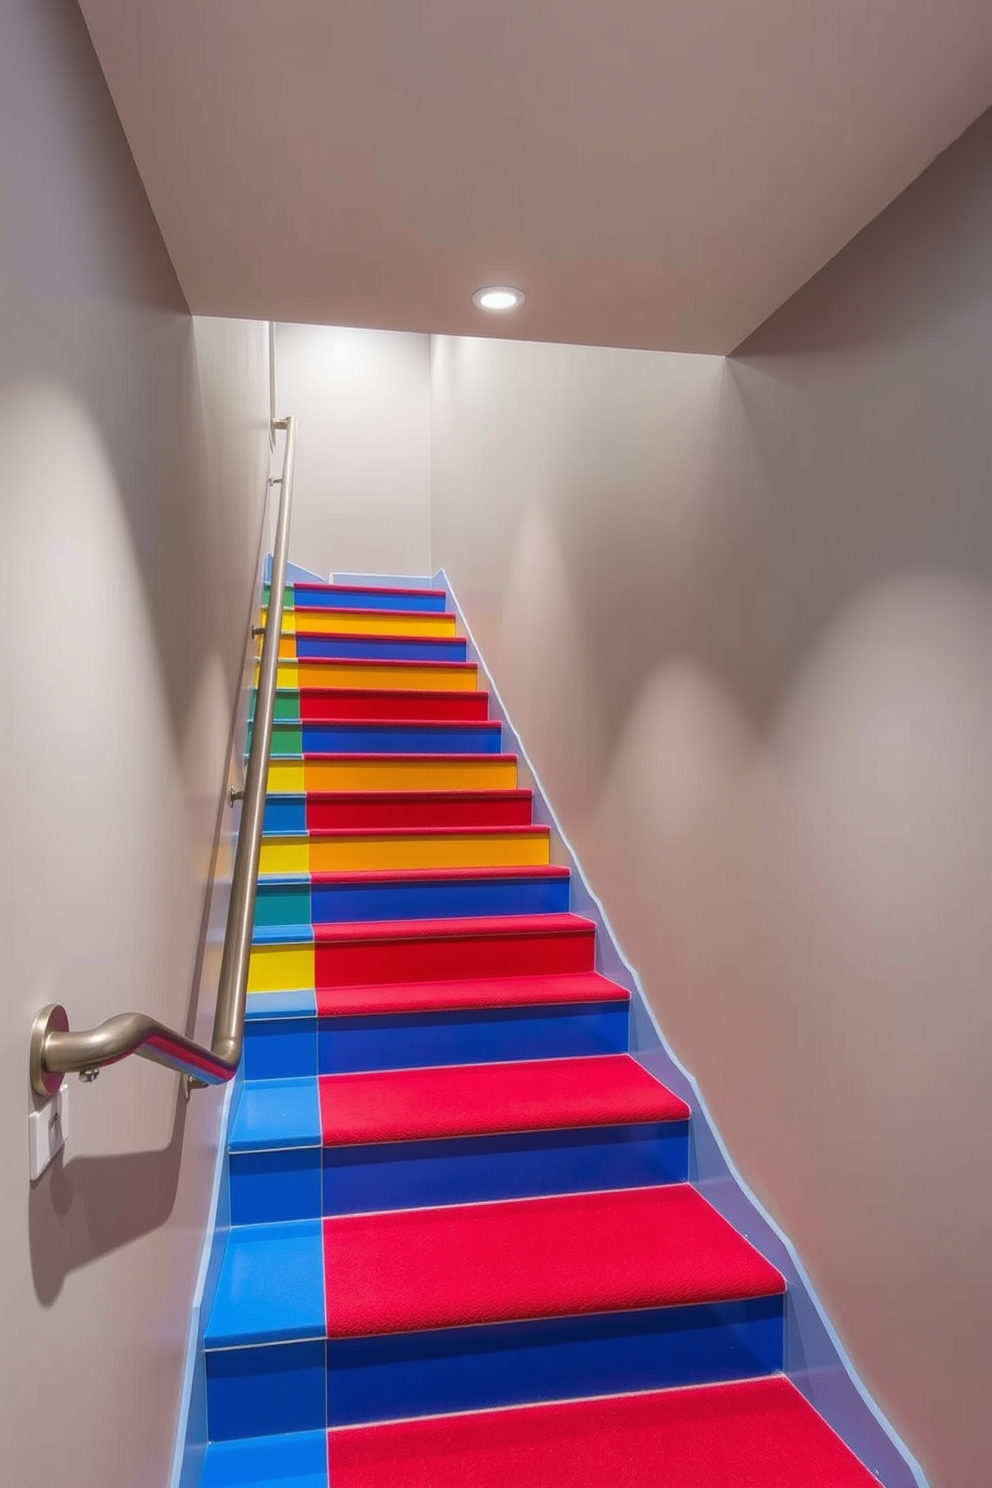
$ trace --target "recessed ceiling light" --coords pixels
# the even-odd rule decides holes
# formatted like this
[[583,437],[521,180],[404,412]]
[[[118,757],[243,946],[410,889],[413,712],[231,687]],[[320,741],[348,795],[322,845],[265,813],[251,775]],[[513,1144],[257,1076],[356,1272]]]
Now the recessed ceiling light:
[[521,290],[506,286],[489,286],[481,288],[475,292],[472,298],[476,306],[491,311],[506,311],[516,308],[524,302],[525,296]]

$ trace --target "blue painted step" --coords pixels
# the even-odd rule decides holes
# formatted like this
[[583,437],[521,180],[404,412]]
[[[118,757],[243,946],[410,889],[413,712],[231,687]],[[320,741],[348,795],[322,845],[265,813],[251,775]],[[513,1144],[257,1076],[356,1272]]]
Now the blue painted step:
[[368,637],[349,635],[330,636],[310,635],[298,632],[295,639],[297,658],[302,660],[322,658],[355,658],[391,660],[446,661],[464,662],[467,658],[467,643],[464,638]]
[[350,585],[321,586],[296,583],[295,588],[295,606],[307,608],[320,608],[443,613],[446,609],[447,597],[444,590],[373,587]]
[[334,753],[500,754],[501,749],[501,724],[489,722],[451,724],[423,722],[412,723],[334,721],[288,725],[288,730],[301,730],[303,755]]
[[306,927],[314,924],[562,913],[569,909],[570,877],[567,868],[411,871],[380,875],[356,874],[267,876],[259,878],[255,909],[255,929],[270,927]]

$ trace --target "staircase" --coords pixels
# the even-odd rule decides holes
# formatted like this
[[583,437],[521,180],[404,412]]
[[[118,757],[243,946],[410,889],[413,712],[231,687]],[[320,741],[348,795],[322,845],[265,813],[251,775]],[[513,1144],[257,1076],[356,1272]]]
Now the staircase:
[[867,1488],[876,1482],[783,1375],[783,1277],[687,1183],[690,1109],[627,1054],[629,993],[596,972],[595,925],[569,911],[569,871],[552,864],[549,829],[532,824],[532,793],[521,788],[443,591],[295,584],[287,590],[242,1074],[229,1134],[230,1226],[204,1331],[208,1445],[203,1488],[643,1488]]

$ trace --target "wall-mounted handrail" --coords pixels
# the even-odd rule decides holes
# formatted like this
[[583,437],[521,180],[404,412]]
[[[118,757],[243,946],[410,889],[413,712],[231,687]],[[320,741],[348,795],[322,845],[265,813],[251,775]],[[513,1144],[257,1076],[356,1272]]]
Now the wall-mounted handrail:
[[212,1039],[209,1049],[142,1013],[120,1013],[92,1029],[70,1031],[66,1009],[55,1003],[40,1010],[33,1024],[30,1051],[30,1078],[33,1089],[41,1096],[55,1093],[68,1073],[78,1073],[85,1079],[94,1079],[100,1068],[134,1054],[175,1070],[186,1076],[186,1087],[223,1083],[233,1078],[241,1059],[256,891],[275,702],[288,549],[296,438],[296,418],[288,416],[273,425],[287,432],[267,610],[241,818],[234,861]]

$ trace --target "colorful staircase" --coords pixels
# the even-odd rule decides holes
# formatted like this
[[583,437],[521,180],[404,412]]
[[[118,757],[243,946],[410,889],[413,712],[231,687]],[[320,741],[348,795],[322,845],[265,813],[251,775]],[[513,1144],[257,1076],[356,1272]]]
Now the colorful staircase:
[[208,1445],[200,1485],[208,1488],[728,1488],[867,1488],[876,1482],[783,1375],[783,1277],[687,1183],[690,1109],[627,1054],[629,993],[596,971],[595,925],[570,912],[568,870],[552,865],[550,832],[532,823],[532,794],[522,789],[442,591],[296,584],[287,591],[241,1084],[229,1133],[230,1227],[204,1331]]

